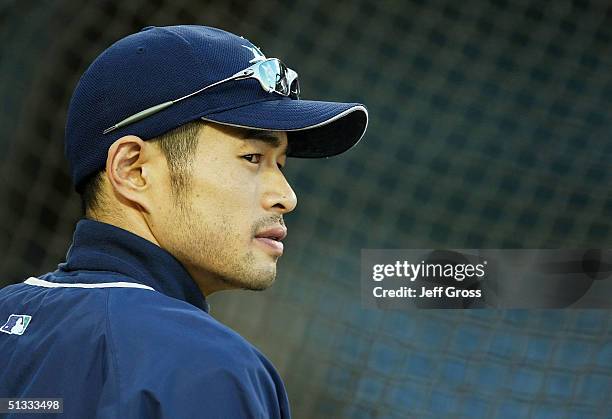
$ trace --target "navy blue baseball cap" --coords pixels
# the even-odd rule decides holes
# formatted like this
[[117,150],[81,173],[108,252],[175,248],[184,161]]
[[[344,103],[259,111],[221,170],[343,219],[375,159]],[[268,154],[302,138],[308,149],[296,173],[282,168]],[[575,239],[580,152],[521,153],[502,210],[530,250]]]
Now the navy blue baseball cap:
[[227,81],[183,99],[144,118],[115,129],[117,123],[143,111],[188,95],[206,86],[216,83],[268,58],[254,45],[243,37],[213,27],[190,25],[148,27],[139,32],[120,39],[99,55],[81,77],[73,93],[68,111],[65,133],[65,152],[76,191],[81,192],[86,179],[105,167],[109,147],[118,139],[126,135],[135,135],[145,140],[156,137],[182,125],[198,119],[237,127],[288,132],[289,157],[314,158],[327,157],[339,154],[354,146],[364,135],[368,122],[368,111],[363,104],[304,100],[265,90],[257,79],[247,78]]

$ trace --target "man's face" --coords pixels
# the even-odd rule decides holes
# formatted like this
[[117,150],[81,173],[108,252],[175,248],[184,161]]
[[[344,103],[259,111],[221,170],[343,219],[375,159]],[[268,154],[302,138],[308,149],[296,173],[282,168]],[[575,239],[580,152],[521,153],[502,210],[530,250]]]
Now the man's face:
[[[283,215],[293,210],[297,203],[297,198],[281,171],[286,161],[287,136],[285,132],[259,132],[207,123],[199,131],[199,139],[197,151],[193,161],[191,187],[184,196],[185,204],[179,207],[174,198],[165,193],[160,197],[158,216],[152,215],[152,230],[161,246],[175,256],[187,269],[205,294],[221,289],[240,288],[255,290],[263,290],[272,284],[276,275],[276,263],[282,252],[282,243],[270,238],[259,238],[255,236],[278,236],[284,229]],[[261,234],[272,229],[277,231]]]

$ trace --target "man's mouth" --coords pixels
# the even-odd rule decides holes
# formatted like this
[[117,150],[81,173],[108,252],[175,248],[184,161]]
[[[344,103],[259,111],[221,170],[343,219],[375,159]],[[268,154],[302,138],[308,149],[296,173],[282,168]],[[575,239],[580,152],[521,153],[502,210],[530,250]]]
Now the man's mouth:
[[283,254],[284,245],[281,241],[287,236],[287,229],[281,226],[277,226],[279,227],[270,228],[260,232],[255,235],[255,240],[263,246],[267,250],[271,253],[279,256]]

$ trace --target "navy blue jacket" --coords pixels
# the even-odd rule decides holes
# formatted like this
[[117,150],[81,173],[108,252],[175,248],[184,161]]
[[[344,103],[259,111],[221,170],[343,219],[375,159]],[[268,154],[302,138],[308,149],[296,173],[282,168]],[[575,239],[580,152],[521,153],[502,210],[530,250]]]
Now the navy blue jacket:
[[[289,404],[283,383],[273,366],[258,350],[239,335],[210,316],[205,298],[184,267],[169,253],[149,241],[123,229],[104,223],[84,219],[79,221],[65,262],[55,271],[0,289],[0,397],[63,397],[63,415],[53,416],[66,419],[201,418],[290,418]],[[9,417],[25,419],[29,414],[17,414]],[[32,418],[39,419],[47,415],[31,414]]]

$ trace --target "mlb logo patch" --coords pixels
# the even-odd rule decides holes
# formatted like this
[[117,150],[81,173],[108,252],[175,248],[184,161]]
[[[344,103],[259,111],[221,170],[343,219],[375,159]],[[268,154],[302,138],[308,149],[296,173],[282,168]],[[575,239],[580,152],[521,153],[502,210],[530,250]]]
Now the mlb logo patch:
[[29,324],[31,320],[31,316],[25,315],[11,314],[6,322],[0,329],[0,331],[9,334],[22,335]]

